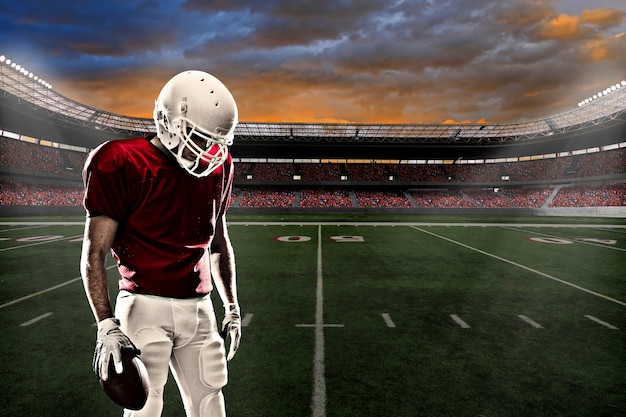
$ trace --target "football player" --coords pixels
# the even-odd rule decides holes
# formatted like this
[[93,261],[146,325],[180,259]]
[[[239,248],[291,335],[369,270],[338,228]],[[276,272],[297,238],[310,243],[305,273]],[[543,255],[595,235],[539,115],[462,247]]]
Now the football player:
[[[227,147],[232,144],[239,113],[234,98],[224,84],[210,74],[200,71],[186,71],[175,76],[165,84],[155,103],[154,116],[157,132],[154,137],[109,141],[94,150],[87,159],[83,174],[85,189],[84,205],[87,215],[81,262],[81,272],[87,297],[98,325],[94,370],[99,379],[107,380],[111,360],[117,373],[121,372],[120,349],[135,349],[140,353],[149,375],[149,394],[145,406],[140,411],[124,410],[124,416],[161,416],[163,404],[163,391],[170,367],[181,394],[187,416],[225,416],[225,407],[222,389],[227,382],[227,360],[232,359],[239,345],[241,334],[240,311],[237,294],[234,252],[229,238],[225,216],[232,187],[233,163]],[[114,312],[109,298],[105,263],[109,251],[116,261],[119,274],[119,287]],[[219,329],[210,296],[214,285],[225,308],[224,318]]]

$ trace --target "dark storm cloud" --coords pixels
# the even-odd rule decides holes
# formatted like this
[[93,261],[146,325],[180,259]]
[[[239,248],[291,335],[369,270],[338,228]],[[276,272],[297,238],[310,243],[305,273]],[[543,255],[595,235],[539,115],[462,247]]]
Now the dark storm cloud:
[[616,0],[599,0],[582,7],[577,0],[462,0],[341,0],[123,1],[103,2],[79,1],[10,3],[0,2],[0,44],[7,46],[2,52],[54,76],[56,89],[74,99],[114,112],[148,116],[152,101],[165,80],[178,71],[190,68],[204,69],[220,77],[234,93],[239,105],[242,120],[270,121],[336,121],[369,122],[513,121],[536,118],[573,108],[578,101],[590,93],[626,77],[626,8]]

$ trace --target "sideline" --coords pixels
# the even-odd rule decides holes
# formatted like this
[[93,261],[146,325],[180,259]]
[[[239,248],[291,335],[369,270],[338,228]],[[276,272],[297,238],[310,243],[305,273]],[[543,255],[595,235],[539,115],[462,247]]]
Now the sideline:
[[[279,221],[260,222],[256,221],[227,221],[228,226],[320,226],[367,226],[380,227],[384,226],[393,227],[405,226],[414,227],[428,227],[432,226],[451,227],[526,227],[549,228],[572,228],[621,229],[626,230],[626,224],[609,224],[559,223],[460,223],[438,222],[347,222],[339,221],[335,222]],[[27,225],[48,226],[84,226],[85,222],[27,222],[23,221],[15,222],[0,222],[0,226],[23,226]]]

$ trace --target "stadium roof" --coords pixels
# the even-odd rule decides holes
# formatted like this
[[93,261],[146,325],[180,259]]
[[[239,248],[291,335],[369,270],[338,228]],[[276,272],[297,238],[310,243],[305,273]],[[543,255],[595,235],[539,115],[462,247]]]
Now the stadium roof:
[[[369,155],[374,147],[379,150],[385,145],[387,156],[408,152],[422,154],[426,152],[459,157],[483,153],[490,148],[499,153],[516,154],[515,148],[541,144],[542,148],[553,146],[563,149],[563,140],[584,137],[589,141],[590,131],[596,141],[607,142],[623,141],[626,122],[626,81],[609,87],[570,111],[527,122],[488,124],[414,124],[268,123],[240,122],[235,131],[237,149],[247,157],[270,152],[274,155],[300,157],[323,153],[328,157],[352,156],[359,157]],[[46,83],[24,70],[1,59],[0,66],[0,91],[4,117],[0,117],[0,127],[19,124],[22,129],[30,125],[34,134],[38,134],[32,123],[23,118],[34,118],[47,125],[44,132],[57,132],[62,136],[48,139],[79,146],[94,147],[104,140],[145,135],[156,132],[152,119],[125,116],[104,111],[79,103],[56,92]],[[610,130],[607,139],[599,140],[597,131]]]

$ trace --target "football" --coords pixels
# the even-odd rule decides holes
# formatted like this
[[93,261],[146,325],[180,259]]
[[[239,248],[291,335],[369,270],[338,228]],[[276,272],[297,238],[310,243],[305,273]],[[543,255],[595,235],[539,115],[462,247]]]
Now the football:
[[128,349],[121,349],[123,371],[119,374],[116,373],[114,363],[112,359],[109,363],[108,378],[106,381],[100,380],[100,384],[109,398],[119,405],[127,409],[136,410],[142,409],[147,400],[149,388],[148,377],[147,371],[144,364],[134,350]]

